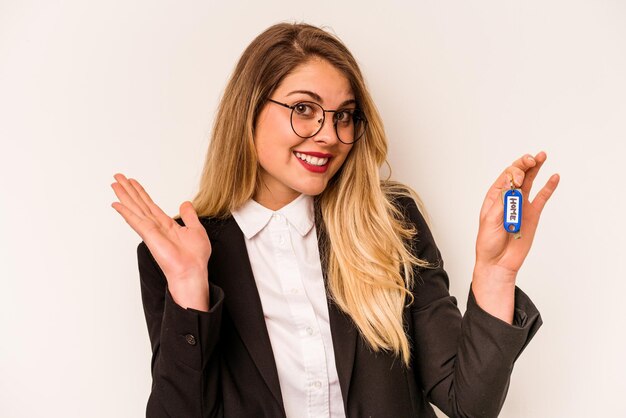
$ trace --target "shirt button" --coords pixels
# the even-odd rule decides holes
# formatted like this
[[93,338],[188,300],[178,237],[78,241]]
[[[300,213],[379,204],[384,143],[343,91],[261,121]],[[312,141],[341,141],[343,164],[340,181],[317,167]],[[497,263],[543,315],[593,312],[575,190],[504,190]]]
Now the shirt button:
[[196,345],[196,338],[191,334],[186,334],[185,336],[186,342],[190,345]]
[[307,326],[306,331],[308,335],[312,335],[314,331],[312,327],[308,327]]
[[299,292],[300,291],[296,288],[293,288],[290,290],[291,294],[298,294]]
[[316,389],[320,389],[322,385],[323,384],[319,381],[315,381],[314,383],[313,381],[313,385]]
[[280,236],[279,239],[279,243],[280,245],[284,245],[285,241],[284,237],[282,236]]

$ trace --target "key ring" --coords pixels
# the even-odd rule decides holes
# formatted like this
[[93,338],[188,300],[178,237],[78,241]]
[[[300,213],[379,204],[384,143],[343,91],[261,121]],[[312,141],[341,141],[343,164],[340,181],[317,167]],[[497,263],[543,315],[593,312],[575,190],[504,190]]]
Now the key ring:
[[513,238],[517,239],[521,238],[522,203],[523,199],[521,189],[516,188],[513,179],[512,175],[509,181],[510,185],[510,189],[503,192],[504,209],[503,218],[503,226],[506,232],[513,234]]

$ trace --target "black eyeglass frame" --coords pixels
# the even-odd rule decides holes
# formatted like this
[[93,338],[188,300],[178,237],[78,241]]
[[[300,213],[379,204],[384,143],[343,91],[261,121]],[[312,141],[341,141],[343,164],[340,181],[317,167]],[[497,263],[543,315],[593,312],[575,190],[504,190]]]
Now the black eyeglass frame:
[[[326,110],[318,103],[306,100],[299,101],[293,105],[291,105],[268,98],[267,100],[271,102],[282,106],[291,110],[290,119],[290,124],[294,133],[299,137],[305,139],[311,138],[320,132],[324,125],[326,113],[334,113],[344,111],[340,109],[336,110]],[[304,103],[308,103],[313,104],[322,109],[322,113],[323,119],[318,129],[312,134],[308,136],[301,136],[296,130],[293,125],[293,114],[296,107],[297,106]],[[359,109],[353,109],[359,113],[358,117],[360,122],[363,123],[363,130],[361,134],[351,142],[345,142],[340,138],[337,127],[337,121],[333,116],[333,124],[338,140],[345,144],[353,144],[363,137],[367,129],[367,124],[368,122],[363,112]]]

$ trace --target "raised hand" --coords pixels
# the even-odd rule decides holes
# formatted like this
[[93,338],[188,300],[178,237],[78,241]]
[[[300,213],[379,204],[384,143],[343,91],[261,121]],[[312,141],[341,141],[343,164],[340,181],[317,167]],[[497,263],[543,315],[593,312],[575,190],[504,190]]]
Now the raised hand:
[[211,245],[205,229],[199,220],[191,202],[185,201],[180,206],[180,213],[185,226],[180,225],[161,210],[153,201],[141,185],[135,179],[128,179],[121,173],[113,175],[117,182],[110,184],[119,200],[111,205],[139,235],[145,243],[166,277],[170,293],[178,305],[208,311],[208,277],[207,266],[211,251]]
[[[540,152],[534,158],[530,155],[526,154],[504,170],[492,186],[487,194],[480,212],[480,224],[476,246],[476,255],[477,263],[496,265],[515,273],[519,270],[531,247],[542,210],[559,183],[559,174],[553,174],[531,202],[529,198],[533,182],[547,157],[545,152]],[[503,227],[503,211],[502,194],[503,190],[509,189],[511,180],[513,180],[515,186],[521,188],[523,196],[522,213],[521,239],[514,239],[512,234],[506,232]]]
[[[542,210],[557,187],[560,178],[558,174],[553,174],[531,202],[530,195],[533,182],[547,157],[544,151],[533,157],[527,153],[505,169],[488,191],[480,212],[480,222],[476,245],[476,263],[473,276],[472,287],[478,303],[483,309],[505,321],[512,323],[513,314],[515,281],[518,272],[531,248]],[[512,234],[505,231],[503,225],[504,208],[502,191],[510,188],[511,179],[515,186],[521,188],[523,194],[521,235],[521,239],[515,239]]]

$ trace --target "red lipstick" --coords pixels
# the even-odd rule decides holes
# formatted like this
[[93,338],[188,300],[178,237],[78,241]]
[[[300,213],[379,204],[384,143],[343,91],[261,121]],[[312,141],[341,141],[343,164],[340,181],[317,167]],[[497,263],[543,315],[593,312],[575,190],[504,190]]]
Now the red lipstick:
[[313,156],[321,158],[331,158],[334,156],[331,154],[317,152],[299,151],[297,150],[293,152],[297,152],[299,153]]
[[[327,154],[316,152],[309,152],[294,151],[294,157],[299,161],[301,165],[309,171],[316,173],[323,173],[327,171],[332,155],[331,154]],[[309,164],[308,162],[301,159],[295,155],[296,152],[298,153],[320,158],[329,158],[325,165],[320,166]]]

